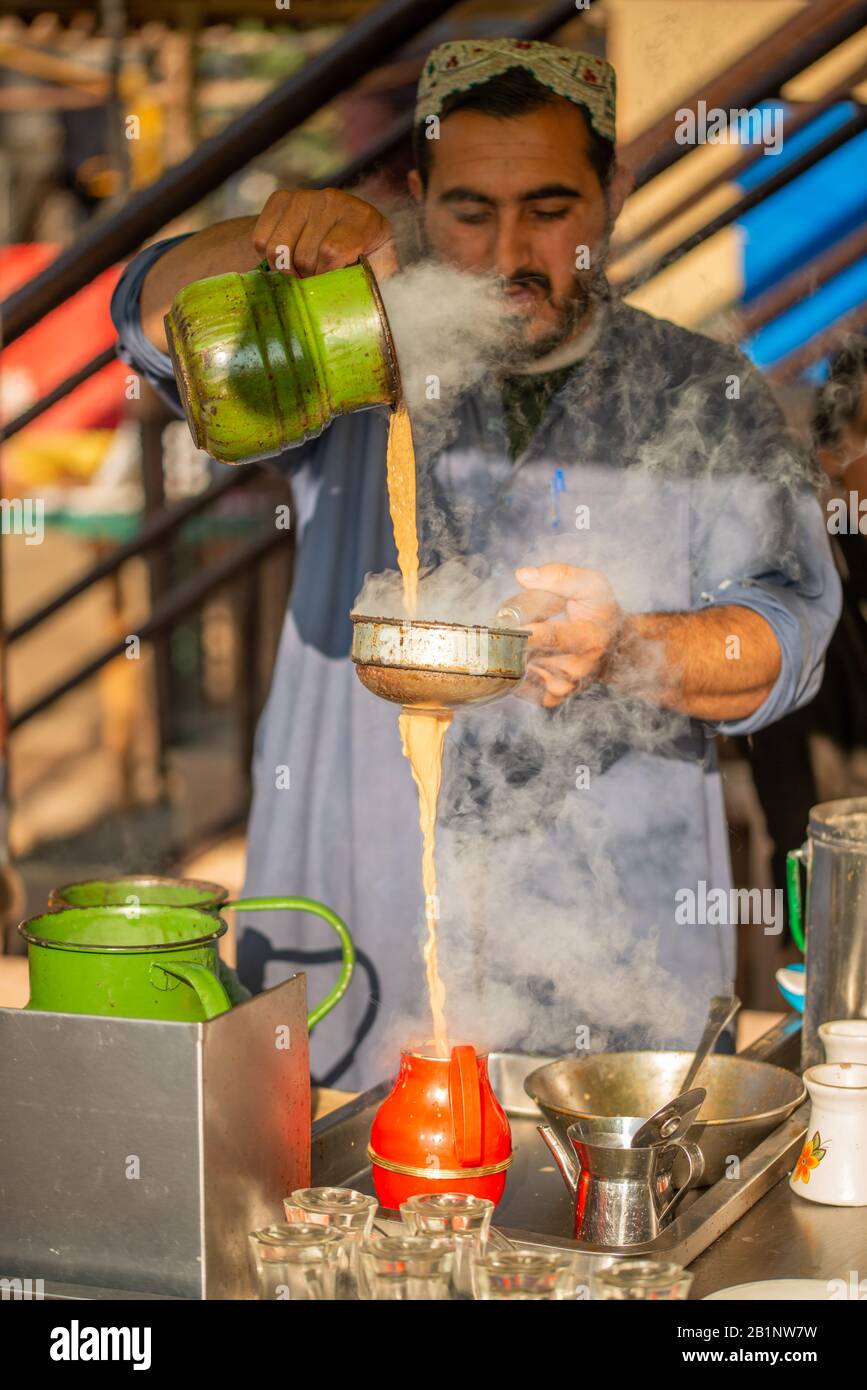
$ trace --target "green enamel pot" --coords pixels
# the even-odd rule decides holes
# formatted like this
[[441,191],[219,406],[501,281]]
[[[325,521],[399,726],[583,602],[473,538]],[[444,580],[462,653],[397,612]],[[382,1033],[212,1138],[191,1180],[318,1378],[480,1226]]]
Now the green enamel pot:
[[213,914],[187,907],[130,905],[56,908],[21,924],[18,929],[28,944],[30,991],[29,1009],[68,1013],[129,1017],[169,1021],[200,1022],[221,1015],[231,1007],[230,999],[218,976],[218,939],[228,930],[224,921]]
[[186,416],[195,444],[223,463],[246,463],[270,457],[318,435],[338,415],[396,401],[399,395],[399,377],[393,343],[375,278],[364,257],[355,265],[305,278],[261,268],[241,273],[232,272],[193,282],[179,290],[164,321],[173,370]]
[[300,896],[273,896],[229,901],[228,890],[218,884],[205,880],[144,875],[133,875],[73,882],[51,889],[48,908],[63,907],[89,908],[150,906],[195,909],[203,913],[216,914],[223,908],[242,911],[295,910],[308,912],[321,918],[335,931],[340,941],[342,954],[340,974],[334,986],[308,1014],[308,1027],[312,1028],[336,1005],[346,992],[354,970],[355,947],[347,927],[340,917],[321,902]]

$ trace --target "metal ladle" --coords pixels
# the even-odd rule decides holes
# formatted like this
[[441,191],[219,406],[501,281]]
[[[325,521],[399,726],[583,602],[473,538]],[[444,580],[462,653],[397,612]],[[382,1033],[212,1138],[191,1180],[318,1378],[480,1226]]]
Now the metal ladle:
[[683,1130],[682,1119],[685,1112],[703,1103],[706,1093],[702,1088],[692,1088],[703,1064],[723,1030],[734,1017],[742,1004],[736,996],[715,996],[711,1001],[705,1026],[689,1068],[677,1096],[655,1111],[633,1136],[630,1147],[644,1147]]

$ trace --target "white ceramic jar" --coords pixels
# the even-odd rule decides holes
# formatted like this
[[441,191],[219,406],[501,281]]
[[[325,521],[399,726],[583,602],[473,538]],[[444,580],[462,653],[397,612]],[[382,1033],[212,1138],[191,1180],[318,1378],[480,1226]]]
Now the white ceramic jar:
[[867,1019],[856,1018],[830,1021],[819,1026],[818,1033],[824,1048],[827,1063],[852,1062],[867,1064]]
[[807,1137],[790,1180],[791,1189],[803,1198],[828,1205],[849,1206],[867,1206],[867,1065],[849,1062],[819,1064],[806,1070],[803,1078],[812,1103]]

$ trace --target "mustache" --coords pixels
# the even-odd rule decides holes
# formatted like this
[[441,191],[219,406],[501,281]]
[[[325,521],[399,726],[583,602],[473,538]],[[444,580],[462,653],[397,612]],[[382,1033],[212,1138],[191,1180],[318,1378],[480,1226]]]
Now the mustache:
[[506,278],[504,283],[508,286],[519,287],[537,285],[541,288],[550,296],[552,289],[551,281],[544,273],[533,271],[529,269],[520,269],[510,276]]

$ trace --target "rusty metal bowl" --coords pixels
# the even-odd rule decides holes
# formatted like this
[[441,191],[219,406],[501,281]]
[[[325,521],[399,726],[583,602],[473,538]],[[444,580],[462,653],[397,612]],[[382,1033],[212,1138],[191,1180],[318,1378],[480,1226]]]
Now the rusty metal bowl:
[[360,681],[377,696],[410,708],[435,711],[491,701],[513,691],[524,675],[528,635],[526,631],[420,620],[380,619],[352,613],[353,635],[351,655]]
[[[562,1135],[575,1119],[624,1116],[648,1116],[678,1093],[694,1054],[684,1050],[599,1053],[585,1058],[567,1056],[539,1067],[524,1080],[525,1091]],[[714,1053],[703,1062],[699,1082],[708,1092],[698,1120],[684,1137],[698,1145],[706,1163],[701,1185],[711,1185],[724,1175],[728,1157],[743,1158],[807,1098],[802,1078],[780,1067],[731,1055]]]

